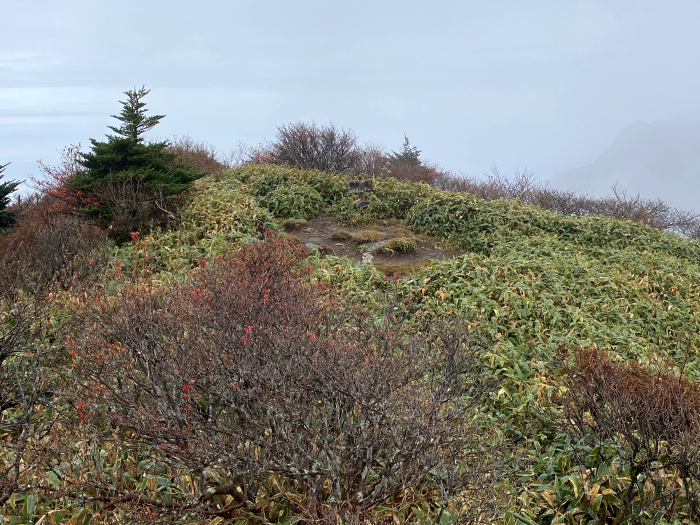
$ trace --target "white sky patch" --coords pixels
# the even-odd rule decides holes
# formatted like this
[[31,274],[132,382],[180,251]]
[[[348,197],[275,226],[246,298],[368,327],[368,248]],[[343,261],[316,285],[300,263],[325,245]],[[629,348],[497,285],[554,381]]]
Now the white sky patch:
[[0,74],[10,74],[18,72],[37,72],[52,68],[59,67],[63,61],[58,57],[30,51],[20,52],[14,52],[0,51]]
[[450,169],[479,175],[496,162],[505,174],[527,165],[544,179],[591,160],[629,123],[700,114],[700,72],[699,1],[671,0],[661,3],[650,0],[558,0],[485,2],[481,0],[359,0],[343,3],[320,0],[200,0],[122,0],[113,3],[90,0],[4,0],[2,12],[8,23],[0,35],[0,163],[13,161],[13,169],[20,170],[18,158],[46,158],[68,144],[104,138],[126,90],[144,85],[152,90],[146,101],[152,114],[167,115],[152,134],[165,138],[187,135],[228,150],[240,141],[255,144],[275,136],[276,126],[292,121],[313,120],[355,129],[360,139],[400,149],[404,132],[424,156]]

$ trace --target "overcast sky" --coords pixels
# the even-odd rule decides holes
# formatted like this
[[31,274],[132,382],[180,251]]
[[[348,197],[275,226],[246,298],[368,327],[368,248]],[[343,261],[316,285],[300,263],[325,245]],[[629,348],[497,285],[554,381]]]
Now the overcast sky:
[[695,0],[514,1],[454,0],[349,1],[315,0],[164,0],[0,0],[3,25],[0,35],[0,163],[13,162],[6,172],[9,178],[22,179],[37,172],[35,161],[57,162],[57,149],[80,142],[86,150],[90,138],[103,139],[126,89],[144,85],[152,91],[145,100],[152,113],[167,116],[150,134],[162,138],[187,135],[229,150],[240,142],[255,144],[274,137],[276,125],[301,120],[353,128],[361,139],[399,150],[405,132],[424,157],[456,171],[478,176],[495,163],[506,173],[527,166],[543,179],[594,160],[624,126],[634,122],[700,116],[700,3]]

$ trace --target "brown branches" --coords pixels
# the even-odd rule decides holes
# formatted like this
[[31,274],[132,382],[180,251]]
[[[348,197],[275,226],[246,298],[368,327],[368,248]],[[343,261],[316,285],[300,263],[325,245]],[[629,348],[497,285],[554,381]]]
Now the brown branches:
[[[566,425],[575,435],[594,446],[604,445],[613,447],[608,453],[619,458],[628,470],[630,480],[624,495],[624,502],[629,510],[645,481],[660,483],[659,473],[664,469],[676,469],[683,486],[691,516],[698,517],[698,504],[697,491],[700,475],[700,385],[684,378],[674,372],[670,364],[661,363],[651,369],[644,369],[637,362],[617,363],[609,359],[605,352],[590,349],[576,351],[573,365],[566,368],[569,389],[563,398]],[[675,496],[659,493],[667,508],[676,502]]]
[[56,445],[55,441],[45,439],[53,426],[56,415],[45,410],[53,404],[54,389],[43,365],[48,353],[35,342],[45,329],[50,303],[46,296],[48,290],[42,287],[33,295],[26,295],[21,292],[22,281],[8,282],[9,286],[0,296],[0,440],[3,444],[0,456],[0,505],[4,505],[14,492],[24,492],[34,473],[44,462],[45,457]]
[[302,169],[316,169],[332,173],[350,171],[360,162],[360,149],[357,143],[357,138],[352,130],[338,129],[332,124],[322,126],[312,123],[297,122],[279,126],[276,139],[264,148],[265,153],[256,152],[256,156],[270,159],[272,163],[286,165]]
[[[147,444],[190,471],[216,468],[227,473],[250,508],[254,507],[271,475],[280,478],[287,490],[299,494],[298,511],[316,519],[333,515],[361,517],[381,503],[396,503],[421,492],[434,505],[449,501],[462,491],[477,484],[475,448],[480,439],[469,421],[488,387],[478,356],[479,348],[463,332],[437,327],[420,336],[410,333],[399,316],[378,318],[356,308],[343,308],[322,289],[302,283],[301,252],[293,245],[274,237],[245,248],[236,256],[203,265],[196,279],[180,288],[154,291],[138,286],[123,290],[116,300],[90,305],[83,313],[89,330],[76,335],[76,370],[82,381],[79,392],[89,418],[97,425],[106,417],[118,433]],[[481,467],[492,464],[484,456]]]

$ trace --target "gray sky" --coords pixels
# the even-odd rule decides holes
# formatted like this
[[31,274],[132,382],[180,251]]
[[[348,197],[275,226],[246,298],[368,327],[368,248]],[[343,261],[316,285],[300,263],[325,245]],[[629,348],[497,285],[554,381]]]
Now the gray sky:
[[495,163],[506,173],[527,166],[543,179],[594,160],[626,124],[700,115],[700,1],[564,1],[446,1],[218,0],[98,0],[0,0],[3,28],[0,34],[0,163],[13,162],[5,173],[16,180],[38,172],[35,160],[57,163],[56,149],[81,141],[85,150],[91,137],[103,140],[125,90],[144,85],[152,90],[146,101],[152,113],[167,115],[151,134],[162,139],[185,134],[227,150],[241,142],[255,144],[274,137],[276,125],[303,119],[353,128],[361,139],[399,150],[405,132],[424,157],[453,170],[478,176]]

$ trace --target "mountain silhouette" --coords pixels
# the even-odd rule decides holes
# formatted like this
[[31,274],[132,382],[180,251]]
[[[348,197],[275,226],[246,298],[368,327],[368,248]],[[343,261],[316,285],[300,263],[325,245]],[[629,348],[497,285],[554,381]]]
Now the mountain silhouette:
[[615,183],[621,189],[650,198],[660,198],[675,207],[700,210],[700,120],[669,120],[649,123],[639,122],[623,128],[613,142],[593,163],[561,173],[550,180],[549,185],[556,189],[577,191],[598,196],[611,194],[611,188]]

